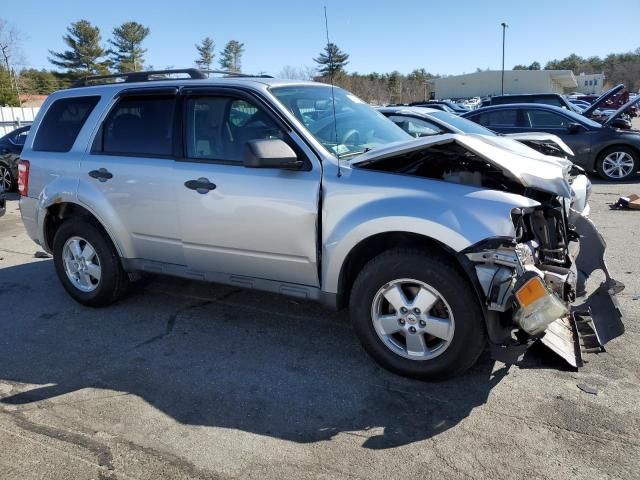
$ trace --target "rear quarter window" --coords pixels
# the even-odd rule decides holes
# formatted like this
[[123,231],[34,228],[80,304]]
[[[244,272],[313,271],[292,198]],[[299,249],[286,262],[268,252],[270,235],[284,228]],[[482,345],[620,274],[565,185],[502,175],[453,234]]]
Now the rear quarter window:
[[38,129],[33,146],[33,150],[37,151],[60,152],[68,152],[73,145],[78,135],[86,120],[100,99],[99,95],[82,97],[65,98],[54,101],[47,111]]

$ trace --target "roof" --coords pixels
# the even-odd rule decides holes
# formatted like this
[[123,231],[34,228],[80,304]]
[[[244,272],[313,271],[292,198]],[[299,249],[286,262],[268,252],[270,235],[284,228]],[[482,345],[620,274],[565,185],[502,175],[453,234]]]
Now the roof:
[[311,85],[330,88],[330,85],[318,82],[299,80],[288,80],[271,78],[255,77],[219,77],[217,78],[196,79],[182,78],[178,79],[156,80],[137,82],[120,82],[83,86],[57,91],[56,95],[64,93],[63,96],[77,96],[81,94],[93,94],[98,93],[102,90],[106,91],[145,87],[171,87],[196,86],[200,87],[205,86],[240,86],[251,87],[255,89],[260,89],[272,87],[293,85]]
[[424,115],[432,113],[441,112],[440,110],[435,109],[426,107],[408,106],[390,106],[378,108],[379,111],[393,112],[404,113],[411,113],[413,114]]

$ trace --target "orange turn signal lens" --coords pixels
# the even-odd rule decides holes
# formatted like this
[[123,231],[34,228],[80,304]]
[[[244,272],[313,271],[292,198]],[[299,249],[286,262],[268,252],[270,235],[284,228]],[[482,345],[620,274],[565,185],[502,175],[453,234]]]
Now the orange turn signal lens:
[[547,294],[547,291],[542,281],[539,277],[533,277],[524,284],[515,294],[520,305],[525,308],[529,306],[534,302]]

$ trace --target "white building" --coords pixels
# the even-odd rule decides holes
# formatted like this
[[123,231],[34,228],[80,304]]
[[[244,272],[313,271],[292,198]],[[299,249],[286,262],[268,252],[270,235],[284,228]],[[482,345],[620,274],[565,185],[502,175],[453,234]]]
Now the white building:
[[[576,78],[571,70],[504,70],[504,94],[531,93],[564,93],[576,90],[578,86]],[[437,78],[432,81],[436,99],[481,97],[499,95],[501,94],[501,70],[492,70],[460,75]]]
[[604,85],[605,79],[604,73],[590,74],[581,73],[580,75],[576,76],[577,83],[578,85],[576,91],[586,94],[598,94],[602,93]]

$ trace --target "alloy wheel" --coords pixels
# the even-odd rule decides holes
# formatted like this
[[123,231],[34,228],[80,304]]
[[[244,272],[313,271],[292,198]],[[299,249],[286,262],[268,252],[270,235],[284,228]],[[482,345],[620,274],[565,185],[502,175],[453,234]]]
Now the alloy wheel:
[[64,269],[69,281],[79,290],[86,293],[96,290],[100,282],[102,270],[98,256],[93,246],[86,240],[77,236],[68,239],[64,244],[62,253]]
[[634,165],[634,159],[629,153],[621,151],[609,153],[603,160],[602,165],[602,170],[609,178],[616,179],[621,179],[626,177],[633,173]]
[[0,184],[2,187],[3,191],[8,192],[11,190],[12,184],[12,176],[10,170],[4,166],[0,166]]
[[374,329],[387,348],[398,355],[413,360],[430,360],[442,354],[450,345],[454,335],[455,321],[449,305],[440,293],[428,284],[414,279],[398,279],[384,285],[374,296],[371,313]]

